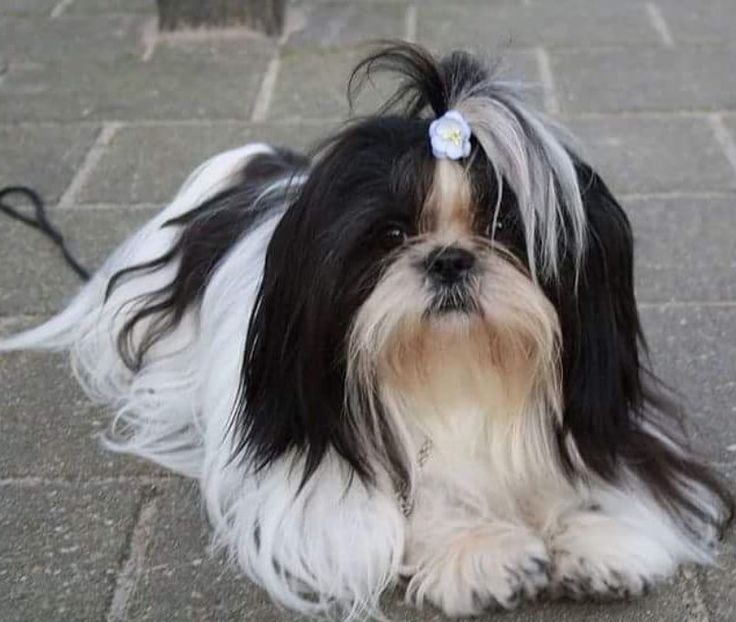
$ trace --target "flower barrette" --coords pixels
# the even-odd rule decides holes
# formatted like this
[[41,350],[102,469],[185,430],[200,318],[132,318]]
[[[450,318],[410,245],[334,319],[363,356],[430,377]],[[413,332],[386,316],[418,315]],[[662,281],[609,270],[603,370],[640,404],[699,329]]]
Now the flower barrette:
[[435,158],[456,160],[469,156],[471,149],[470,139],[471,135],[470,127],[460,113],[455,110],[450,110],[441,117],[435,120],[430,124],[429,131],[432,151]]

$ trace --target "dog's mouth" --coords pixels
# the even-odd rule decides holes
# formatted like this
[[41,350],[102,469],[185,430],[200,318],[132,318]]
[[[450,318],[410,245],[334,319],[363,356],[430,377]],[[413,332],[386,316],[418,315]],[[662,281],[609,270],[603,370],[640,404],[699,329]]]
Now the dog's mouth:
[[435,293],[425,313],[425,317],[429,318],[454,314],[471,315],[479,312],[479,306],[473,295],[466,286],[454,286],[442,288]]

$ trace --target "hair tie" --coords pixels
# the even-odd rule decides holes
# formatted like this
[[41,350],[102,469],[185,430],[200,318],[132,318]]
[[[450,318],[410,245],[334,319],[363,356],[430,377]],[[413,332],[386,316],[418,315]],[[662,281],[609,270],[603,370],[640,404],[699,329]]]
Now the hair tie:
[[471,135],[471,128],[458,110],[449,110],[441,117],[435,120],[430,124],[429,131],[430,140],[434,157],[440,159],[449,159],[456,160],[469,156],[471,149],[470,139]]

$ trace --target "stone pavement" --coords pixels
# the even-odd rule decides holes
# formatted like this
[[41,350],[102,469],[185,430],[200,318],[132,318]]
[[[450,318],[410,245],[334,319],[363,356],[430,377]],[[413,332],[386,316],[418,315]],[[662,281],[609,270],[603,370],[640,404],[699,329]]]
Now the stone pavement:
[[[569,124],[628,209],[638,241],[638,293],[656,367],[688,404],[700,446],[723,472],[736,476],[736,0],[373,0],[296,2],[291,6],[289,34],[277,42],[239,30],[156,36],[153,0],[0,0],[0,184],[25,183],[37,187],[53,205],[53,215],[85,263],[95,265],[111,247],[169,198],[191,168],[211,153],[257,138],[302,147],[345,117],[345,75],[366,38],[406,37],[439,49],[463,45],[503,59],[504,73],[532,81],[531,98]],[[271,622],[295,619],[269,604],[263,593],[208,556],[206,527],[193,485],[144,463],[103,452],[96,441],[107,417],[79,394],[61,358],[22,353],[0,358],[0,621],[245,620]],[[604,605],[555,603],[497,616],[509,622],[652,621],[726,622],[736,619],[736,538],[732,537],[716,570],[687,569],[674,583],[637,602]],[[43,238],[4,219],[0,223],[0,331],[7,332],[37,321],[59,307],[78,284]],[[387,607],[395,620],[440,620],[436,612],[415,613],[394,600]]]

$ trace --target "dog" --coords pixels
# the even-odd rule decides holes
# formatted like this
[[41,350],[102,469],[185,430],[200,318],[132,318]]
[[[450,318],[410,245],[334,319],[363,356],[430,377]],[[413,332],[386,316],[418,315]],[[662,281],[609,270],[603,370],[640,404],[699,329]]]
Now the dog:
[[679,413],[649,368],[634,295],[632,233],[626,215],[599,175],[571,147],[562,130],[524,102],[521,92],[468,53],[456,52],[439,59],[414,44],[388,43],[359,63],[349,82],[353,96],[374,72],[389,71],[400,78],[399,88],[378,113],[349,122],[309,157],[260,143],[219,154],[192,173],[172,203],[115,250],[64,311],[39,327],[1,341],[0,349],[69,349],[74,373],[87,394],[116,413],[104,443],[111,449],[143,457],[199,481],[217,544],[278,603],[303,614],[342,619],[381,617],[380,595],[402,580],[409,602],[434,605],[451,617],[474,615],[490,608],[510,609],[546,593],[577,598],[638,596],[684,563],[710,563],[733,503],[717,477],[691,451],[680,429]]

